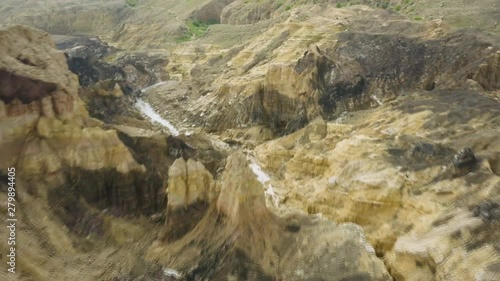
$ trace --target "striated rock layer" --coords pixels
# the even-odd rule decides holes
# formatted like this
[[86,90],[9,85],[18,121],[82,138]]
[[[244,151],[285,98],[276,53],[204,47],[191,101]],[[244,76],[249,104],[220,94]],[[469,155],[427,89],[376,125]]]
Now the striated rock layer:
[[[205,163],[212,173],[205,170],[202,164],[188,160],[188,165],[202,174],[186,178],[191,182],[199,181],[199,185],[209,182],[219,169],[225,158],[224,152],[203,134],[175,137],[153,130],[151,124],[131,117],[119,116],[126,125],[106,124],[90,117],[79,95],[78,77],[67,69],[65,53],[57,51],[48,33],[21,26],[0,29],[0,67],[1,75],[0,111],[0,200],[7,203],[7,167],[16,167],[16,198],[18,239],[30,247],[19,247],[17,254],[24,257],[17,265],[17,273],[22,276],[19,280],[122,280],[126,278],[155,278],[164,274],[160,267],[143,259],[144,250],[157,235],[166,205],[165,186],[169,166],[178,157],[193,157]],[[117,101],[124,97],[120,87],[111,81],[97,81],[99,87],[94,94]],[[129,108],[123,103],[103,111],[105,116],[122,114],[120,110]],[[2,204],[0,208],[6,214],[8,205]],[[93,110],[102,110],[106,105],[101,105]],[[1,228],[0,233],[6,235],[6,228]],[[2,271],[0,279],[7,279]],[[6,252],[5,243],[0,248]],[[4,254],[2,262],[8,261]]]

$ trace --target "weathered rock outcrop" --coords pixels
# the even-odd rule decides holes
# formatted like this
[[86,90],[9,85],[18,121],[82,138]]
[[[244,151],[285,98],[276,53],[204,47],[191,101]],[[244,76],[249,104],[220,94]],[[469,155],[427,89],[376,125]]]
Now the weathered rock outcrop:
[[[3,0],[0,15],[14,11],[5,21],[36,24],[56,33],[90,33],[115,42],[108,44],[96,39],[72,39],[60,45],[84,87],[77,97],[78,79],[67,70],[62,53],[54,50],[46,35],[23,28],[2,30],[0,44],[0,171],[12,165],[18,168],[19,238],[30,247],[19,251],[21,279],[48,280],[125,280],[147,278],[174,280],[412,280],[500,280],[498,239],[500,210],[500,147],[499,137],[500,43],[496,37],[473,30],[454,30],[447,24],[459,21],[461,27],[476,26],[498,32],[498,0],[482,0],[464,7],[466,1],[394,0],[331,1],[321,0],[246,1],[242,0],[140,0],[134,8],[112,0],[60,1],[55,4],[32,1],[13,7],[13,0]],[[171,136],[156,125],[133,110],[133,92],[160,81],[165,81],[141,92],[141,99],[149,102],[158,115],[176,125]],[[0,174],[0,202],[7,201],[5,174]],[[240,152],[227,157],[229,150],[247,149],[249,162]],[[47,11],[62,11],[49,16],[39,16]],[[468,16],[483,12],[482,17]]]
[[113,54],[117,51],[116,49],[103,42],[98,38],[74,38],[69,39],[65,39],[58,42],[57,47],[62,50],[64,50],[67,57],[67,61],[70,71],[78,75],[80,85],[83,87],[90,87],[100,81],[108,80],[123,81],[125,75],[123,71],[119,68],[104,61],[104,58]]
[[[169,239],[156,242],[150,249],[148,255],[150,259],[158,260],[168,268],[174,268],[187,280],[332,280],[391,280],[381,261],[375,256],[374,251],[365,241],[361,228],[353,224],[344,224],[338,225],[322,219],[296,214],[283,218],[278,217],[267,209],[262,186],[250,169],[246,158],[240,151],[229,156],[221,181],[215,184],[211,177],[201,164],[191,161],[177,160],[170,170],[170,179],[168,200],[166,232]],[[190,214],[188,222],[184,217],[178,217],[179,213]],[[182,233],[178,233],[180,223],[182,227]]]
[[212,0],[202,4],[205,4],[193,12],[191,16],[193,19],[203,22],[213,22],[217,23],[221,22],[221,15],[224,9],[230,4],[236,0]]
[[[78,96],[78,81],[75,75],[69,72],[63,52],[55,50],[49,34],[19,26],[1,30],[2,36],[0,43],[1,58],[0,66],[4,74],[1,78],[2,85],[0,126],[2,135],[2,160],[0,164],[2,171],[11,166],[19,167],[19,176],[33,184],[33,189],[43,194],[46,187],[63,187],[71,184],[88,199],[90,203],[103,200],[121,212],[142,212],[148,201],[139,202],[137,195],[144,191],[139,183],[146,169],[134,159],[127,148],[120,140],[115,130],[102,130],[100,121],[90,118],[82,102]],[[79,170],[84,175],[91,176],[95,183],[87,182],[73,172]],[[71,183],[65,180],[66,175],[74,179]]]
[[[149,179],[144,165],[139,164],[114,130],[104,130],[102,122],[90,117],[78,95],[78,78],[68,70],[64,53],[56,49],[48,33],[21,26],[0,28],[0,71],[4,74],[0,78],[1,89],[0,102],[0,197],[3,202],[7,202],[7,180],[5,172],[8,167],[15,167],[17,238],[30,247],[18,247],[16,254],[25,258],[18,260],[16,271],[21,280],[64,280],[68,278],[83,280],[109,279],[123,273],[143,274],[152,265],[143,263],[144,270],[137,271],[132,268],[141,261],[135,257],[124,264],[124,256],[117,260],[109,257],[110,252],[104,248],[132,243],[149,237],[139,225],[155,228],[146,221],[138,222],[134,225],[110,215],[152,214],[165,209],[165,197],[162,178],[156,181]],[[120,272],[109,272],[110,263]],[[0,279],[7,280],[6,272],[1,272]],[[1,204],[2,212],[7,212],[7,204]],[[6,244],[1,244],[2,251],[7,251]],[[6,229],[1,229],[2,235],[6,235]],[[1,262],[7,262],[4,255]]]
[[168,194],[166,216],[165,231],[163,239],[168,242],[177,240],[193,229],[200,221],[208,207],[208,202],[214,201],[212,197],[216,194],[215,189],[215,182],[212,176],[201,163],[190,159],[186,161],[180,158],[173,163],[169,170],[169,183],[167,193]]

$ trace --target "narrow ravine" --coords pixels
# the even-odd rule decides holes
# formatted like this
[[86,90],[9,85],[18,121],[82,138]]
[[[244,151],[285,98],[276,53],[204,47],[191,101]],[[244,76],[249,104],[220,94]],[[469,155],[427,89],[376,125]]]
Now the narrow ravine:
[[142,113],[148,117],[154,122],[156,122],[160,124],[169,130],[170,133],[174,136],[178,136],[180,133],[178,129],[174,127],[171,123],[163,118],[156,112],[154,110],[151,105],[147,102],[139,98],[135,104],[135,107],[139,109],[141,113]]
[[[250,162],[249,166],[255,175],[257,179],[262,185],[264,187],[266,199],[270,201],[275,207],[279,207],[279,198],[270,182],[271,178],[262,168],[253,157],[249,157],[249,162]],[[167,129],[174,136],[180,135],[180,131],[171,123],[167,120],[160,116],[149,103],[140,98],[136,100],[135,106],[139,111],[150,119],[154,123],[158,123]],[[150,86],[144,88],[140,90],[141,94],[168,82],[163,81]],[[191,134],[186,133],[186,137]]]

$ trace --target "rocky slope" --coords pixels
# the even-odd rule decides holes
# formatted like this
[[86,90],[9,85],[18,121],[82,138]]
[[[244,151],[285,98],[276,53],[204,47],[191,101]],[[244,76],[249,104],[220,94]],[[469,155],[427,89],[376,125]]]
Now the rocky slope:
[[451,32],[446,24],[439,20],[426,23],[412,21],[402,16],[382,10],[375,10],[365,6],[355,6],[344,9],[303,6],[295,9],[290,17],[251,40],[249,44],[226,49],[222,55],[208,46],[199,45],[201,55],[188,58],[185,47],[183,53],[173,51],[167,71],[180,74],[185,82],[171,90],[166,87],[156,90],[170,93],[165,95],[151,93],[153,103],[166,103],[162,110],[168,109],[170,120],[182,115],[185,120],[176,120],[178,125],[195,122],[208,131],[221,131],[262,124],[278,135],[293,132],[319,116],[327,120],[333,120],[343,112],[370,108],[414,89],[430,90],[446,90],[468,88],[475,88],[488,92],[498,89],[498,38],[466,31]]
[[33,26],[54,34],[63,35],[90,36],[98,36],[116,41],[128,48],[160,48],[180,37],[188,30],[186,20],[195,19],[204,22],[218,22],[223,8],[234,0],[205,0],[185,1],[167,0],[169,1],[151,0],[130,1],[120,0],[107,1],[99,0],[86,0],[80,1],[72,0],[38,1],[28,0],[20,4],[15,0],[6,0],[0,8],[0,15],[6,19],[5,24],[21,24]]
[[[394,280],[476,280],[495,280],[499,278],[497,267],[500,255],[498,241],[491,233],[498,232],[498,205],[500,185],[497,169],[499,124],[499,42],[497,37],[466,30],[453,31],[444,21],[418,22],[390,12],[358,6],[341,9],[298,6],[289,18],[257,36],[246,45],[227,50],[225,57],[209,50],[193,65],[182,56],[172,58],[173,63],[180,61],[184,81],[175,88],[160,87],[145,96],[160,109],[167,109],[168,117],[178,125],[192,122],[225,138],[228,143],[239,144],[253,151],[265,170],[272,172],[271,181],[280,199],[276,213],[286,213],[289,208],[323,216],[338,222],[354,222],[362,226],[369,242],[384,260]],[[181,100],[186,106],[174,104],[184,95],[190,98]],[[202,96],[189,95],[189,87]],[[268,141],[283,134],[288,136]]]

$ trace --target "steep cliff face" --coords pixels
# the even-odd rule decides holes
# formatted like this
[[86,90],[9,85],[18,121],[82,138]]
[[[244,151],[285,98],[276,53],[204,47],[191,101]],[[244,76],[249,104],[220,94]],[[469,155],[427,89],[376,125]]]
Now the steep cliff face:
[[[41,280],[64,280],[68,278],[86,280],[165,277],[159,266],[142,260],[143,252],[160,230],[158,222],[165,219],[167,171],[175,158],[182,157],[200,159],[215,176],[225,158],[224,152],[213,146],[207,137],[200,134],[175,138],[155,129],[150,123],[124,113],[133,105],[117,102],[124,97],[120,87],[114,81],[97,81],[93,88],[81,90],[76,75],[69,71],[64,52],[57,50],[48,33],[21,26],[0,29],[0,67],[1,71],[0,118],[0,169],[6,172],[8,167],[16,167],[16,207],[18,211],[18,238],[31,247],[19,247],[18,255],[25,257],[16,270],[23,278]],[[79,95],[79,91],[93,91],[103,99],[114,100],[115,113],[110,106],[103,113],[104,117],[116,116],[112,123],[106,124],[90,117]],[[0,198],[7,203],[6,176],[3,171],[0,178]],[[194,162],[195,171],[200,170],[209,181],[211,173],[200,167],[200,163],[188,160],[189,167]],[[90,109],[96,111],[106,106],[102,104]],[[7,205],[2,204],[1,209],[7,213]],[[190,181],[199,180],[196,174]],[[7,278],[2,271],[0,279]],[[85,99],[96,100],[83,94]],[[55,274],[55,268],[61,269]],[[88,103],[92,106],[99,103]]]
[[[322,219],[292,213],[286,218],[277,217],[266,206],[263,187],[253,173],[245,156],[240,151],[228,156],[226,167],[220,182],[215,182],[201,164],[191,160],[177,160],[170,170],[170,177],[167,213],[165,229],[167,239],[156,242],[149,250],[148,258],[158,260],[167,267],[175,269],[185,280],[287,280],[346,280],[350,278],[357,280],[391,280],[381,260],[376,257],[372,248],[366,243],[361,228],[352,224],[344,224],[338,225]],[[187,220],[181,213],[189,215]]]
[[[84,105],[78,96],[78,81],[75,75],[69,72],[63,52],[55,50],[49,34],[19,26],[2,30],[1,48],[2,54],[2,114],[1,118],[2,146],[2,157],[1,166],[3,170],[11,166],[18,166],[24,180],[32,182],[34,190],[43,193],[46,187],[63,187],[70,184],[65,178],[68,174],[66,170],[80,170],[85,174],[92,175],[96,182],[92,183],[81,180],[70,182],[83,194],[93,194],[87,198],[101,198],[114,202],[110,205],[122,211],[140,211],[141,207],[137,205],[136,194],[142,192],[138,181],[144,176],[145,168],[134,159],[127,148],[119,139],[115,130],[102,130],[100,122],[89,117]],[[122,178],[121,184],[108,185],[102,181],[106,176],[110,180]]]

